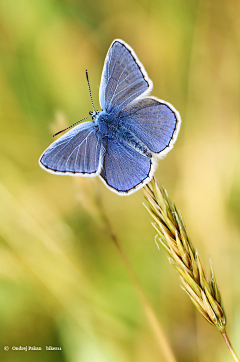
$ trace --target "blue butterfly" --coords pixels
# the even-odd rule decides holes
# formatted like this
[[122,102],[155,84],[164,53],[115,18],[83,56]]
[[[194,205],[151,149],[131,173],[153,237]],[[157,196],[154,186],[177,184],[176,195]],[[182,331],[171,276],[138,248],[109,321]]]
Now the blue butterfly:
[[179,132],[181,121],[180,115],[171,104],[153,97],[145,97],[152,89],[152,82],[131,47],[121,40],[117,39],[111,44],[104,63],[99,94],[101,111],[88,112],[93,119],[76,126],[50,145],[39,159],[40,164],[46,171],[56,174],[84,176],[92,177],[97,176],[113,191],[120,195],[128,195],[138,190],[151,180],[157,165],[157,159],[165,156],[173,146],[177,138]]

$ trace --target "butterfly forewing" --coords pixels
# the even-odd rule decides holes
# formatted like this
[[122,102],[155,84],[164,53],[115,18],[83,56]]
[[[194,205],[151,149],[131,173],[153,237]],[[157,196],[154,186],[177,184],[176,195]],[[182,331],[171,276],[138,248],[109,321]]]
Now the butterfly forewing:
[[151,97],[146,97],[135,102],[126,107],[123,111],[120,112],[119,116],[127,126],[149,149],[151,151],[155,153],[160,153],[165,150],[166,154],[173,145],[176,139],[179,129],[179,116],[177,111],[171,106],[165,102]]
[[69,131],[63,136],[49,146],[47,150],[43,154],[40,159],[40,164],[50,172],[88,175],[90,176],[98,173],[100,168],[100,163],[102,148],[102,143],[95,131],[95,124],[92,122],[86,122],[79,125]]
[[136,98],[144,93],[151,90],[152,86],[152,83],[148,77],[146,72],[134,53],[132,49],[123,42],[119,40],[115,40],[112,44],[107,54],[104,65],[102,75],[99,95],[101,108],[109,113],[116,112],[116,113],[122,109]]

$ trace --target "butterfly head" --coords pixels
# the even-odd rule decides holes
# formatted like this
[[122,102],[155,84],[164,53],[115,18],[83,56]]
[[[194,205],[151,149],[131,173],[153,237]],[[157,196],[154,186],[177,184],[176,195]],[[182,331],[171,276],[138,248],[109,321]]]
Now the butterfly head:
[[93,121],[95,121],[96,117],[102,112],[98,111],[93,110],[95,111],[91,111],[90,110],[89,115],[92,117]]

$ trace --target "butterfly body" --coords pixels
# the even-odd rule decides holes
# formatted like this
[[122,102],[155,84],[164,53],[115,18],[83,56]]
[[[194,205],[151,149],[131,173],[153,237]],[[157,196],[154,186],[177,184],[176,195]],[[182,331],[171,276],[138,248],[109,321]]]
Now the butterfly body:
[[109,114],[105,111],[97,111],[95,116],[93,114],[93,119],[97,126],[97,130],[96,135],[103,141],[103,145],[106,145],[104,148],[107,153],[107,140],[109,139],[113,139],[118,142],[123,143],[127,143],[131,147],[132,147],[147,157],[152,157],[151,153],[141,140],[139,140],[129,128],[122,118],[120,114],[114,115],[116,114]]
[[180,115],[171,104],[153,97],[145,96],[152,90],[152,83],[145,70],[132,49],[122,40],[115,40],[110,47],[106,57],[103,69],[100,87],[99,97],[102,110],[90,112],[93,121],[82,123],[76,126],[50,145],[40,158],[40,165],[50,173],[81,176],[99,176],[110,189],[120,195],[128,195],[139,189],[151,180],[157,165],[157,159],[164,157],[173,146],[177,138],[181,122]]

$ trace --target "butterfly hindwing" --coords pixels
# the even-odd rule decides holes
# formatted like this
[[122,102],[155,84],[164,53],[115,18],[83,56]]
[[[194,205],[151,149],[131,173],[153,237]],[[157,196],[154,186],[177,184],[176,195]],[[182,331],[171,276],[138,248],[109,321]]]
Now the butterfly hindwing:
[[129,105],[123,110],[121,111],[119,115],[123,122],[135,135],[138,138],[154,153],[156,153],[163,157],[173,146],[178,134],[180,125],[180,117],[177,111],[170,104],[152,97],[145,97],[147,98],[140,99]]
[[94,122],[85,122],[75,127],[50,145],[42,155],[39,162],[41,166],[50,172],[64,174],[74,174],[82,176],[95,176],[100,172],[101,164],[102,143],[96,133]]
[[109,113],[116,113],[139,96],[151,91],[152,87],[152,83],[145,70],[132,49],[125,43],[121,40],[115,40],[110,47],[105,60],[101,80],[99,95],[101,108]]
[[102,170],[100,176],[109,188],[120,194],[129,194],[137,190],[149,181],[152,176],[154,167],[152,163],[152,159],[145,156],[137,151],[126,143],[120,142],[111,138],[105,139],[105,146],[106,152],[104,157]]

